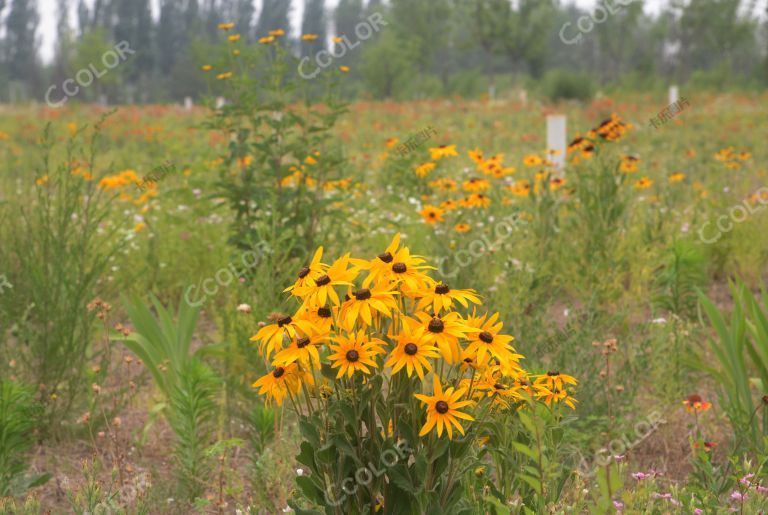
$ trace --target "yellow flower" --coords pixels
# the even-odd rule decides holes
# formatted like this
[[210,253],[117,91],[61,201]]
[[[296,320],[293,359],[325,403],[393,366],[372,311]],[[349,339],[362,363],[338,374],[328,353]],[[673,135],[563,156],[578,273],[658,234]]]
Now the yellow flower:
[[47,182],[48,182],[49,178],[49,176],[48,175],[44,175],[44,176],[38,179],[36,179],[35,183],[37,186],[41,186]]
[[350,378],[357,370],[365,374],[370,374],[372,369],[379,368],[374,360],[377,355],[382,353],[385,344],[382,340],[374,338],[369,339],[364,330],[360,330],[356,333],[353,333],[348,337],[340,335],[333,339],[339,343],[336,345],[332,344],[328,347],[335,352],[327,357],[332,362],[331,368],[339,368],[337,379],[342,377],[346,374]]
[[534,167],[542,165],[543,161],[542,158],[535,154],[531,154],[524,157],[523,164],[528,167]]
[[623,172],[628,173],[632,173],[637,171],[639,160],[636,156],[622,156],[620,165],[619,169]]
[[285,35],[285,31],[282,29],[277,29],[275,30],[269,31],[268,35],[276,38],[279,37],[280,37]]
[[684,180],[686,176],[686,174],[682,173],[675,173],[671,175],[670,175],[668,179],[670,183],[676,183],[680,182]]
[[332,40],[333,42],[338,44],[344,42],[343,37],[337,37],[339,36],[332,38]]
[[470,231],[471,229],[470,225],[465,223],[459,223],[454,226],[454,229],[456,232],[463,233]]
[[392,367],[392,376],[405,367],[409,378],[415,370],[420,379],[424,380],[424,370],[431,373],[432,369],[428,359],[438,357],[437,349],[427,341],[423,328],[419,327],[414,332],[405,327],[396,337],[397,344],[384,367]]
[[266,348],[265,354],[268,358],[274,350],[278,351],[283,349],[284,339],[291,340],[305,336],[311,336],[317,333],[317,330],[309,321],[300,319],[294,320],[291,316],[285,315],[278,315],[276,323],[264,326],[255,335],[250,338],[250,341],[261,341],[261,349],[263,353]]
[[545,374],[543,374],[535,379],[535,385],[542,385],[551,390],[562,390],[566,384],[577,385],[577,380],[573,377],[566,374],[562,374],[558,371],[550,371]]
[[294,363],[285,367],[279,366],[252,384],[252,388],[260,388],[259,395],[266,395],[269,401],[274,400],[278,405],[282,405],[283,400],[289,393],[296,394],[299,390],[301,384],[297,372],[297,367]]
[[705,402],[699,394],[693,394],[689,396],[682,402],[688,412],[700,412],[709,410],[712,406],[710,402]]
[[451,289],[447,284],[439,283],[432,289],[421,291],[417,294],[421,297],[416,307],[417,310],[422,310],[431,305],[434,314],[444,310],[447,311],[451,309],[454,301],[460,303],[464,308],[468,308],[470,302],[476,304],[481,304],[481,300],[473,289]]
[[546,388],[539,388],[536,392],[536,399],[543,399],[546,405],[549,406],[553,403],[563,402],[572,409],[575,409],[576,400],[568,394],[566,390],[550,390]]
[[464,436],[465,431],[458,419],[469,420],[475,420],[472,416],[457,410],[473,403],[468,400],[460,401],[466,390],[462,388],[454,392],[454,388],[450,387],[443,391],[438,375],[433,376],[433,396],[418,394],[413,395],[427,406],[427,417],[426,422],[420,431],[419,436],[424,436],[436,427],[437,435],[441,438],[444,427],[450,440],[453,435],[453,425]]
[[220,23],[218,26],[219,29],[224,30],[229,30],[233,28],[234,28],[235,24],[232,22],[229,22],[225,23]]
[[294,284],[283,290],[285,292],[292,292],[296,295],[295,290],[314,284],[314,280],[326,273],[329,266],[321,262],[323,251],[323,247],[319,246],[308,266],[303,267],[299,270],[297,279]]
[[342,328],[350,332],[356,323],[361,322],[361,327],[367,327],[373,324],[373,317],[377,312],[391,319],[393,311],[398,311],[398,303],[393,297],[399,294],[398,292],[385,290],[384,288],[374,287],[373,289],[363,288],[352,293],[349,299],[342,304],[339,313],[339,322]]
[[241,35],[239,34],[233,34],[227,37],[230,42],[235,42],[239,40],[241,37]]
[[135,226],[133,230],[137,233],[141,231],[146,228],[146,224],[144,222],[140,222]]
[[420,177],[425,177],[430,172],[436,168],[436,164],[432,162],[426,162],[417,166],[415,170],[416,175]]
[[510,344],[515,337],[499,334],[503,326],[502,322],[496,323],[500,313],[496,313],[486,320],[487,314],[480,317],[476,317],[472,316],[467,319],[467,325],[479,329],[480,332],[469,333],[467,337],[470,341],[470,343],[465,350],[468,355],[476,354],[479,365],[485,365],[489,357],[493,356],[501,363],[508,364],[511,362],[517,362],[522,356],[514,353],[514,350]]
[[468,151],[468,156],[469,154],[470,159],[478,165],[482,164],[483,162],[483,152],[478,149],[474,149],[476,150],[472,150]]
[[259,38],[258,43],[263,44],[267,44],[271,43],[275,41],[275,37],[270,35],[270,36],[263,37]]
[[323,335],[316,335],[312,336],[302,336],[293,339],[290,345],[276,354],[272,364],[286,366],[298,361],[305,368],[310,368],[320,369],[321,365],[318,347],[328,338]]
[[216,76],[217,80],[225,80],[231,78],[233,74],[232,72],[223,72],[225,73],[221,73]]
[[462,351],[459,341],[460,338],[465,338],[467,333],[480,330],[468,326],[458,313],[454,312],[434,316],[424,312],[416,312],[416,319],[405,316],[400,317],[403,324],[413,331],[420,327],[424,329],[427,340],[435,345],[447,363],[452,364],[459,361]]
[[460,203],[463,207],[488,207],[491,203],[491,199],[485,195],[480,193],[475,193],[461,200]]
[[433,161],[436,161],[445,157],[454,156],[458,156],[455,143],[454,145],[441,145],[437,147],[429,149],[431,157],[429,158]]
[[240,55],[240,50],[238,49],[233,49],[232,51],[232,55],[236,56]]
[[653,183],[651,179],[646,176],[645,176],[640,179],[634,183],[635,190],[636,189],[647,189],[651,187]]
[[212,65],[206,64],[201,66],[201,70],[206,72],[212,70]]
[[339,297],[334,288],[336,286],[353,286],[352,282],[359,273],[358,267],[348,268],[350,264],[350,255],[348,253],[335,261],[322,275],[316,277],[312,280],[308,281],[303,285],[295,288],[294,295],[302,298],[309,307],[324,306],[329,299],[335,305],[339,305],[340,301]]
[[469,192],[478,192],[486,190],[490,188],[490,184],[487,180],[474,177],[464,182],[462,185],[463,190]]
[[342,65],[342,66],[339,67],[339,70],[344,73],[348,73],[350,70],[351,69],[347,66]]
[[425,205],[423,209],[420,212],[420,214],[426,223],[433,224],[439,222],[443,221],[442,215],[443,217],[444,212],[441,208],[431,205]]
[[301,39],[304,41],[314,41],[318,39],[318,35],[316,34],[305,34],[301,36]]

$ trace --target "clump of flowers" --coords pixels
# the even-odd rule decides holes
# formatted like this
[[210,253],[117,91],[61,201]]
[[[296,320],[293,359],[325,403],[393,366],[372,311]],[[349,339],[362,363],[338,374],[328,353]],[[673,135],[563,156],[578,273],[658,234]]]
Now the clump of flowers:
[[[297,306],[291,314],[278,313],[251,338],[272,368],[252,385],[270,402],[280,405],[289,403],[303,421],[303,436],[310,445],[298,459],[314,472],[313,480],[300,485],[307,496],[313,498],[350,463],[366,463],[391,446],[408,444],[420,466],[423,492],[432,491],[438,484],[448,492],[458,477],[441,478],[425,461],[425,453],[435,453],[437,441],[474,438],[498,412],[511,413],[538,403],[556,412],[564,405],[574,409],[576,403],[569,391],[577,380],[559,372],[532,375],[519,364],[523,357],[513,346],[514,337],[506,333],[499,313],[481,313],[482,298],[472,289],[458,289],[432,278],[428,262],[401,244],[399,233],[381,253],[370,259],[358,259],[346,254],[332,262],[324,263],[322,246],[298,273],[295,283],[286,289]],[[366,487],[366,498],[391,503],[393,488],[383,478]],[[384,477],[402,467],[406,478],[414,464],[402,459],[385,471]],[[310,449],[334,449],[332,455],[319,456]],[[454,458],[471,447],[464,444]]]

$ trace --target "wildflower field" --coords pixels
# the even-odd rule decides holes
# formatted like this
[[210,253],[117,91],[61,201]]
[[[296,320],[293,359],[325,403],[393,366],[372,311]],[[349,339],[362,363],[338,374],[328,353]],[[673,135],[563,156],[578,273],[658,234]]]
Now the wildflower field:
[[[767,513],[768,507],[768,94],[764,89],[686,88],[678,99],[658,84],[642,92],[609,87],[588,99],[559,100],[523,86],[492,94],[391,100],[347,95],[352,69],[339,61],[309,81],[276,26],[247,45],[232,22],[221,22],[221,48],[188,72],[211,89],[196,105],[124,103],[111,107],[87,103],[0,105],[0,514],[277,514],[366,514]],[[560,114],[568,120],[563,149],[549,148],[547,123]]]

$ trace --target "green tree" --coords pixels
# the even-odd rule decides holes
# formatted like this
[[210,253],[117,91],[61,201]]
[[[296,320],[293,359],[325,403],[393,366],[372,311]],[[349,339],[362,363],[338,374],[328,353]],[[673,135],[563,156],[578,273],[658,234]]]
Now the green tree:
[[326,26],[325,0],[307,0],[305,7],[301,30],[302,34],[313,34],[318,36],[317,39],[310,41],[301,41],[301,52],[303,56],[313,56],[326,48],[327,33]]

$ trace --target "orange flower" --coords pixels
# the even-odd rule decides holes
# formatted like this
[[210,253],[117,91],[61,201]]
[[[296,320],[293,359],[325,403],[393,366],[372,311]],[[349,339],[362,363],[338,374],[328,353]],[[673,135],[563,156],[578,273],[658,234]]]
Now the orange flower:
[[688,412],[701,412],[709,410],[712,406],[711,403],[704,401],[700,395],[696,394],[691,394],[682,402]]

